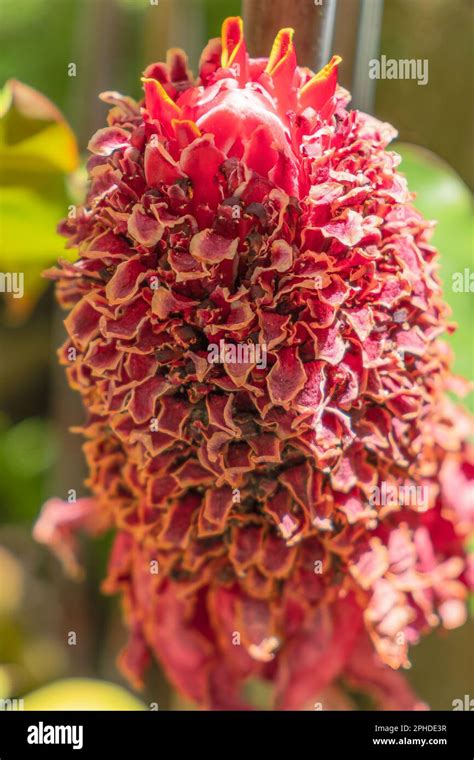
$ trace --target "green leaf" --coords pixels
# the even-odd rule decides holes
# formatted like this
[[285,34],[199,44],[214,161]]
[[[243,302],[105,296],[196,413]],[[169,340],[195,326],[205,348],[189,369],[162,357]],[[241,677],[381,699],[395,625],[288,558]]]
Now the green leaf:
[[67,212],[68,200],[65,177],[78,168],[79,160],[77,144],[73,132],[59,110],[45,96],[21,82],[9,80],[0,95],[0,271],[24,273],[24,297],[15,299],[11,293],[4,297],[10,314],[23,315],[28,312],[45,285],[41,277],[41,271],[55,261],[58,256],[64,256],[64,243],[56,234],[57,223]]
[[61,112],[50,100],[36,90],[16,80],[8,80],[0,96],[0,164],[3,170],[13,169],[27,172],[48,171],[67,173],[76,169],[78,165],[78,152],[75,136]]

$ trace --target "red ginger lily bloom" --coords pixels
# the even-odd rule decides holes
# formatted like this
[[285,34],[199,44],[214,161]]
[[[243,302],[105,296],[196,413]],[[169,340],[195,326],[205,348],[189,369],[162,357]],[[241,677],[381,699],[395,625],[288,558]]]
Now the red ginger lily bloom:
[[[80,522],[93,531],[114,527],[116,536],[104,590],[121,593],[131,640],[119,659],[124,672],[138,686],[151,653],[157,657],[178,690],[200,705],[215,709],[245,708],[241,686],[252,676],[270,680],[279,709],[299,709],[332,692],[337,679],[372,694],[379,708],[422,708],[396,669],[408,666],[408,647],[434,626],[454,627],[464,622],[467,576],[463,547],[473,519],[467,496],[474,465],[465,442],[470,422],[444,395],[450,386],[449,355],[439,336],[446,329],[448,312],[441,293],[436,252],[429,242],[432,226],[414,208],[395,153],[385,150],[396,134],[392,127],[362,113],[346,110],[349,94],[337,85],[337,55],[317,74],[297,66],[292,29],[281,30],[268,60],[248,58],[240,19],[230,17],[202,53],[198,80],[193,80],[184,52],[171,49],[166,62],[149,65],[143,78],[145,97],[141,104],[110,91],[100,97],[111,106],[107,126],[91,138],[90,186],[85,205],[59,228],[80,257],[46,273],[57,282],[58,301],[70,312],[65,322],[68,338],[60,353],[71,386],[80,392],[89,416],[82,429],[93,497],[74,510],[53,500],[43,511],[36,528],[37,538],[57,545],[74,570],[72,529]],[[209,362],[210,345],[264,347],[268,366],[259,365],[251,351],[244,361]],[[373,499],[386,488],[423,489],[423,502]]]

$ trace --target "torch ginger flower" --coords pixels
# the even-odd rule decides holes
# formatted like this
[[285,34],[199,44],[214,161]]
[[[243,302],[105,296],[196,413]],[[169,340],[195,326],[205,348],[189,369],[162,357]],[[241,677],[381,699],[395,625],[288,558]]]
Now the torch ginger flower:
[[[88,416],[83,428],[92,497],[80,510],[86,527],[114,528],[116,535],[104,591],[121,593],[131,637],[119,663],[137,687],[152,653],[178,690],[199,705],[213,709],[243,709],[242,684],[255,677],[271,681],[277,709],[301,709],[342,682],[372,695],[378,708],[422,708],[397,670],[409,666],[408,647],[437,624],[452,628],[464,623],[467,580],[464,546],[473,518],[468,496],[474,463],[465,443],[471,422],[444,394],[451,384],[449,352],[438,336],[447,328],[448,309],[442,299],[436,250],[429,243],[432,227],[413,206],[396,154],[385,149],[397,132],[364,113],[346,110],[349,94],[337,85],[337,55],[317,74],[297,66],[292,29],[281,30],[268,59],[248,58],[240,18],[229,18],[202,54],[198,79],[194,80],[180,49],[145,70],[143,102],[108,91],[100,97],[111,106],[107,125],[90,139],[90,186],[84,206],[59,228],[80,257],[46,273],[57,282],[58,302],[70,312],[65,321],[68,337],[59,354],[71,386],[81,394]],[[251,362],[209,362],[208,348],[221,342],[266,347],[268,367]],[[43,510],[35,531],[73,543],[69,504]],[[372,493],[383,484],[424,488],[424,503],[373,504]]]

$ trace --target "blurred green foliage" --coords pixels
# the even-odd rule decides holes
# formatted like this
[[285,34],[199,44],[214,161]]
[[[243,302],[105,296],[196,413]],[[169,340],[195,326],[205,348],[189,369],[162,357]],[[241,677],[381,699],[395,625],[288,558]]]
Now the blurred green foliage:
[[0,418],[0,499],[3,521],[30,522],[37,514],[42,501],[47,496],[47,483],[57,458],[57,451],[52,423],[48,420],[37,417],[25,419],[14,425],[3,414]]
[[206,27],[206,40],[215,37],[220,37],[222,22],[226,16],[241,15],[241,4],[240,0],[228,0],[223,4],[222,0],[205,0],[204,5],[204,15]]
[[395,125],[403,141],[425,146],[448,162],[472,189],[474,189],[474,157],[473,122],[474,68],[472,61],[474,22],[474,2],[468,0],[385,0],[380,47],[380,53],[395,59],[426,59],[429,64],[429,78],[427,86],[420,86],[412,80],[404,79],[383,80],[378,82],[376,93],[377,116]]
[[39,293],[47,286],[40,273],[60,256],[65,256],[63,243],[56,233],[57,220],[65,215],[68,203],[65,176],[78,168],[79,158],[75,136],[57,107],[41,93],[17,80],[9,80],[0,94],[0,264],[3,271],[20,272],[24,275],[24,296],[18,300],[11,295],[5,297],[9,315],[25,316],[31,308]]

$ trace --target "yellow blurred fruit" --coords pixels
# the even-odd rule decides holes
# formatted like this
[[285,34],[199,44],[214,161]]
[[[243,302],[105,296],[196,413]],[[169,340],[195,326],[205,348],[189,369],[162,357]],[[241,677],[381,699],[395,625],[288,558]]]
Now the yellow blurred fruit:
[[112,683],[98,680],[82,678],[75,678],[56,681],[24,696],[24,710],[86,710],[90,711],[99,710],[144,710],[148,708],[143,703],[123,688]]
[[0,584],[0,615],[8,615],[16,612],[20,605],[24,590],[24,580],[23,571],[19,562],[14,555],[3,546],[0,546],[0,576],[8,581]]

